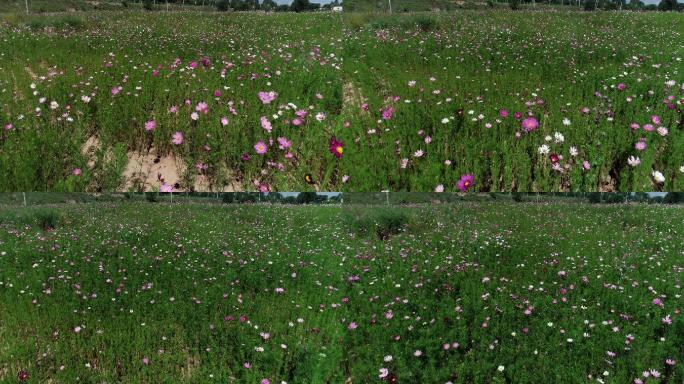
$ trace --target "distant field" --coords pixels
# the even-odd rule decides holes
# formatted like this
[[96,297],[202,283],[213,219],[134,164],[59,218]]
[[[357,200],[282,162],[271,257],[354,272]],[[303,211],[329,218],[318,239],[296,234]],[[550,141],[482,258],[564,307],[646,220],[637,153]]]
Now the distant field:
[[[34,13],[68,12],[83,11],[106,11],[132,9],[142,10],[142,3],[138,0],[127,0],[124,6],[124,1],[118,0],[28,0],[29,12]],[[0,13],[26,13],[26,0],[0,0]],[[169,10],[212,10],[215,8],[209,5],[209,0],[206,5],[202,6],[200,0],[197,5],[191,4],[191,0],[179,4],[169,3]],[[155,8],[166,10],[165,0],[156,0]]]
[[0,371],[0,382],[15,383],[19,374],[28,374],[28,383],[120,382],[137,383],[385,383],[539,383],[539,378],[558,383],[632,383],[637,377],[645,382],[680,383],[684,377],[684,319],[682,314],[683,230],[684,210],[675,207],[637,206],[602,207],[574,204],[535,205],[500,203],[464,203],[396,209],[365,206],[334,207],[224,206],[194,204],[104,203],[4,210],[0,213]]

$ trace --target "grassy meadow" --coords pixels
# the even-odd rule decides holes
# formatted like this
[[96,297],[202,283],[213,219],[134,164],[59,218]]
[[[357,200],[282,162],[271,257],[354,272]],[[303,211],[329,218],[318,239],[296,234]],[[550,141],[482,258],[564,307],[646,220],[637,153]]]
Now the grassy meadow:
[[684,212],[681,207],[644,205],[591,206],[583,203],[460,203],[437,205],[408,205],[400,208],[360,205],[304,207],[145,203],[95,203],[2,209],[0,218],[0,382],[55,383],[98,382],[172,383],[537,383],[541,380],[560,383],[680,383],[684,377],[682,298]]

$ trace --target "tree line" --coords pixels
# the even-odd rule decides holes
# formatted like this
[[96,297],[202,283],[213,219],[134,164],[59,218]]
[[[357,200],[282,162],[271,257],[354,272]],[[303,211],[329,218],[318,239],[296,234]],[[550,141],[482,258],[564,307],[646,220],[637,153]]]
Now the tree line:
[[[303,12],[321,10],[331,10],[333,7],[341,5],[341,0],[334,0],[330,3],[322,5],[308,0],[293,0],[290,5],[284,4],[279,4],[274,0],[136,0],[135,2],[142,2],[144,9],[149,10],[154,10],[156,6],[169,4],[174,5],[205,6],[214,7],[219,11],[254,11],[291,12]],[[121,2],[126,6],[131,1],[125,0]]]

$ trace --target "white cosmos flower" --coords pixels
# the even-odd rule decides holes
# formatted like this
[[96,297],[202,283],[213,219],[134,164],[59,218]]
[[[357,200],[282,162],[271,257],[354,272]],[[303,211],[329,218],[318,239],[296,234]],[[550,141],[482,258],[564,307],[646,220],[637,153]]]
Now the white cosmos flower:
[[664,175],[659,171],[655,170],[652,173],[652,175],[654,179],[657,183],[664,183],[665,179]]
[[684,165],[682,165],[679,169],[680,172],[683,173],[684,173]]
[[563,125],[567,126],[571,125],[571,121],[568,118],[564,118],[563,121]]
[[380,368],[379,371],[379,378],[383,379],[388,376],[389,372],[387,368]]
[[548,154],[550,150],[549,146],[545,144],[544,144],[538,148],[538,150],[539,154],[544,155]]
[[563,143],[564,141],[564,136],[563,134],[559,132],[555,132],[554,134],[555,142],[558,143]]
[[578,154],[578,150],[575,146],[571,146],[569,150],[570,155],[574,157],[576,157]]
[[630,156],[627,161],[630,166],[634,167],[639,165],[641,161],[639,157]]
[[449,122],[449,118],[444,118],[441,120],[442,124],[448,124]]

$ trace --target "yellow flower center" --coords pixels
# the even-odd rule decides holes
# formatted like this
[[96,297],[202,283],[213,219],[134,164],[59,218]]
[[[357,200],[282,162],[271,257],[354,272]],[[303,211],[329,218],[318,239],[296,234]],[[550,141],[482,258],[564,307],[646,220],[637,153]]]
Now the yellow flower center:
[[340,154],[342,154],[344,150],[342,146],[337,146],[336,151]]

